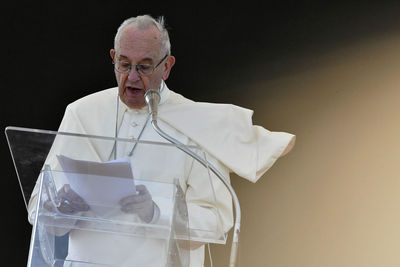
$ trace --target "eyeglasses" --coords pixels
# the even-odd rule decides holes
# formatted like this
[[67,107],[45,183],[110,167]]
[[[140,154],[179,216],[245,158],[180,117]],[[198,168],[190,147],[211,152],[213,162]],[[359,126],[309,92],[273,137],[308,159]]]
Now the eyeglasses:
[[154,71],[168,56],[168,54],[166,54],[157,65],[154,66],[150,64],[132,64],[126,61],[120,60],[115,61],[114,59],[113,62],[115,70],[121,73],[125,74],[130,73],[133,67],[134,67],[138,74],[142,76],[147,76],[151,75]]

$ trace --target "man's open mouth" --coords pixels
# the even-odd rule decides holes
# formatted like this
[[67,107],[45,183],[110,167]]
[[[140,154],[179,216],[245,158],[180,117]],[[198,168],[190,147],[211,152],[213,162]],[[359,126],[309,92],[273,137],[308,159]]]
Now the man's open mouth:
[[142,94],[143,93],[143,89],[139,88],[131,87],[126,87],[126,90],[127,94],[134,95]]

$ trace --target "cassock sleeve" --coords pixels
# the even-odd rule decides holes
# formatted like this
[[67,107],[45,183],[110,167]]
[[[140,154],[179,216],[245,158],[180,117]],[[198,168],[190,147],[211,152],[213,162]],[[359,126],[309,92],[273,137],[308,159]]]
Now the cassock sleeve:
[[[201,238],[207,238],[207,234],[218,233],[223,234],[229,231],[233,224],[232,200],[229,192],[221,181],[210,171],[198,162],[194,160],[190,166],[189,175],[186,184],[186,200],[188,208],[189,218],[189,228],[192,229],[191,233],[191,238],[196,239],[196,237]],[[207,160],[217,168],[224,177],[229,181],[229,169],[218,161],[208,155]],[[210,236],[210,238],[220,238],[223,236]]]

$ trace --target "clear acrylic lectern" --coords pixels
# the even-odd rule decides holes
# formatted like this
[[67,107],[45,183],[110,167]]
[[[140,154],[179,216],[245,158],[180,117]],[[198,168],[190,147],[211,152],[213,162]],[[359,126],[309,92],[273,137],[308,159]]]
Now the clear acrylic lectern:
[[[225,244],[226,236],[218,222],[219,213],[214,192],[214,181],[211,177],[209,170],[171,144],[160,142],[152,142],[40,130],[15,127],[6,127],[6,135],[27,209],[33,226],[30,249],[27,267],[53,266],[95,267],[106,266],[144,266],[148,267],[169,266],[189,266],[190,258],[190,246],[193,241]],[[145,186],[154,204],[154,214],[150,222],[146,222],[134,212],[121,211],[120,200],[125,197],[137,194],[135,189],[139,186]],[[194,171],[201,179],[205,194],[202,198],[203,204],[199,203],[202,221],[190,220],[190,205],[185,202],[186,182]],[[62,202],[61,191],[66,185],[83,198],[89,207],[88,210],[76,212],[61,210]],[[199,155],[205,157],[204,153],[197,147],[190,147]]]

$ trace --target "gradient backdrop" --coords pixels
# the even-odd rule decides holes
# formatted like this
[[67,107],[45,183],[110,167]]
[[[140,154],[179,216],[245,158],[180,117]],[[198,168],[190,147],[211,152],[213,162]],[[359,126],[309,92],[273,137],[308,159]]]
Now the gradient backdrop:
[[[271,267],[356,267],[400,266],[400,138],[400,21],[399,16],[400,4],[380,1],[366,3],[355,1],[329,3],[314,1],[250,1],[225,4],[189,3],[118,1],[91,1],[78,2],[32,1],[9,3],[1,9],[2,57],[1,87],[3,94],[1,101],[2,128],[8,125],[56,130],[67,104],[83,96],[115,85],[109,50],[117,27],[125,18],[145,13],[155,16],[164,15],[171,31],[172,50],[178,61],[168,82],[170,88],[196,101],[231,103],[255,110],[254,123],[275,131],[287,131],[297,135],[297,143],[294,150],[277,164],[254,185],[234,175],[231,180],[241,202],[243,213],[240,253],[240,266]],[[2,161],[1,190],[3,242],[1,266],[25,266],[27,257],[31,227],[28,223],[17,179],[4,137],[0,140]],[[215,267],[226,266],[230,247],[212,246]]]

